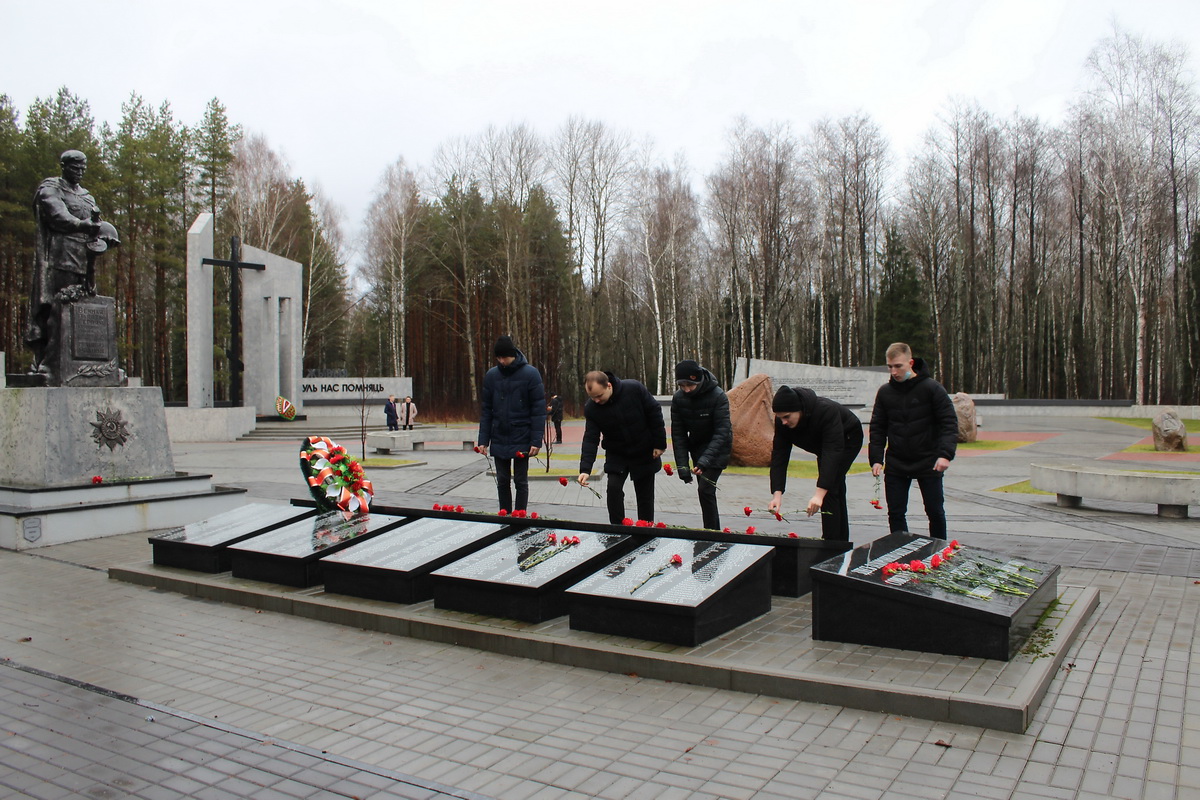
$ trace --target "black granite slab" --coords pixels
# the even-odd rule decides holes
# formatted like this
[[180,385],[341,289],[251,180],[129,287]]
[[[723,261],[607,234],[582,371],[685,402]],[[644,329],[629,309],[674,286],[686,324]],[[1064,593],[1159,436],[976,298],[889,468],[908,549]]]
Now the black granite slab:
[[[571,628],[693,647],[771,610],[771,562],[775,549],[767,545],[684,541],[671,538],[656,538],[567,590]],[[672,563],[677,555],[680,564]]]
[[[1003,660],[1016,656],[1046,608],[1057,598],[1058,566],[1009,556],[975,546],[960,548],[953,557],[925,576],[911,571],[885,575],[885,565],[920,560],[927,565],[950,544],[945,540],[895,533],[813,566],[813,639]],[[995,581],[1015,593],[1006,593],[983,581],[995,570],[1021,577]]]
[[321,582],[321,558],[401,525],[406,518],[380,514],[352,514],[348,512],[333,511],[260,534],[229,547],[233,577],[264,581],[299,587],[309,587]]
[[259,503],[252,503],[210,518],[149,537],[152,548],[152,559],[155,564],[209,573],[225,572],[231,569],[228,546],[286,524],[316,515],[315,510]]
[[322,572],[325,591],[397,603],[412,603],[433,598],[433,586],[429,573],[513,533],[510,526],[450,519],[416,519],[367,541],[358,543],[322,559]]
[[[639,543],[632,537],[624,534],[566,531],[550,528],[537,527],[523,530],[432,573],[435,607],[533,622],[540,622],[568,613],[563,591],[584,577],[633,549]],[[578,537],[578,544],[563,545],[563,536]]]
[[[765,544],[774,547],[776,551],[771,570],[772,594],[780,596],[799,597],[811,592],[810,567],[852,547],[850,542],[824,540],[820,538],[790,537],[781,534],[749,535],[735,531],[728,533],[713,530],[672,527],[658,528],[645,528],[570,520],[554,519],[533,520],[470,512],[463,513],[436,511],[399,506],[390,506],[376,501],[371,507],[377,512],[403,516],[452,518],[480,522],[503,522],[515,527],[541,527],[549,525],[562,530],[625,534],[644,542],[654,537],[673,538],[694,541]],[[311,500],[292,500],[295,505],[311,505]]]

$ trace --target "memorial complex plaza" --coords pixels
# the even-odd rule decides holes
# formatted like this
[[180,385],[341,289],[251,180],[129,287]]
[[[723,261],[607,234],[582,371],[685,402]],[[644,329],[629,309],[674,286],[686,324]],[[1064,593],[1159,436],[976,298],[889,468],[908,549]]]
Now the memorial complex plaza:
[[[110,580],[107,568],[150,560],[146,534],[131,534],[22,551],[0,551],[0,798],[384,798],[469,797],[524,798],[1188,798],[1200,796],[1200,676],[1191,672],[1200,599],[1200,523],[1156,516],[1155,506],[1084,497],[1082,508],[1057,508],[1053,496],[995,491],[1028,478],[1030,462],[1096,458],[1113,467],[1200,472],[1200,457],[1128,451],[1149,432],[1092,416],[1005,415],[990,409],[980,438],[1018,444],[1008,449],[961,450],[945,480],[950,534],[965,543],[1059,564],[1059,590],[1096,589],[1100,601],[1064,654],[1025,731],[1013,732],[571,666],[392,635]],[[305,496],[295,456],[300,438],[333,423],[309,421],[242,442],[175,444],[175,468],[246,489],[246,502],[286,503]],[[478,454],[428,447],[415,467],[369,471],[380,504],[421,508],[450,501],[478,511],[494,511],[495,489]],[[549,518],[604,521],[604,502],[576,486],[540,479],[531,484],[530,508]],[[742,508],[766,509],[767,477],[727,474],[719,482],[723,525],[745,528]],[[887,534],[886,513],[871,507],[875,479],[862,472],[849,477],[852,538],[859,545]],[[658,519],[672,525],[699,525],[695,488],[660,474],[657,486]],[[933,655],[877,649],[873,653],[899,679],[927,687]],[[559,452],[577,456],[582,423],[568,422]],[[811,483],[792,478],[784,508],[797,508]],[[794,513],[790,526],[803,536],[816,535],[819,523]],[[916,533],[923,529],[919,495],[914,490],[908,517]],[[868,657],[846,669],[872,670],[872,648],[856,648]],[[791,601],[802,615],[808,600]]]

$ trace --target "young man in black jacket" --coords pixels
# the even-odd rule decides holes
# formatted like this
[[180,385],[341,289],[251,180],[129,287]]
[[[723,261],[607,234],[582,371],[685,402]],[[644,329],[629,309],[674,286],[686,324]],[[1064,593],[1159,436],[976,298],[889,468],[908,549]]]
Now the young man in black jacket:
[[776,419],[770,473],[772,497],[767,511],[780,513],[792,445],[817,455],[818,475],[814,492],[805,509],[808,515],[821,513],[822,537],[829,540],[849,541],[849,527],[846,497],[846,474],[861,449],[863,441],[862,423],[854,413],[835,401],[817,396],[812,390],[801,387],[781,386],[775,395],[772,406]]
[[581,452],[579,483],[586,486],[602,438],[606,454],[604,469],[608,480],[607,501],[610,523],[619,525],[624,518],[624,484],[627,478],[632,479],[636,496],[638,520],[654,520],[654,477],[661,467],[660,457],[666,448],[666,432],[661,407],[645,386],[636,380],[619,380],[610,372],[592,371],[585,376],[585,391],[590,399],[584,407],[585,429]]
[[945,389],[933,379],[925,361],[913,358],[910,346],[904,343],[892,343],[885,353],[891,380],[878,390],[870,422],[869,459],[874,477],[883,473],[890,531],[908,531],[906,513],[911,482],[915,479],[921,491],[932,537],[942,539],[947,538],[947,525],[944,507],[943,476],[956,452],[957,436],[957,417],[952,403]]
[[678,390],[673,397],[671,409],[671,432],[678,477],[689,485],[699,475],[698,497],[705,529],[721,530],[716,495],[718,478],[728,464],[732,448],[732,432],[728,398],[713,374],[693,360],[683,360],[675,369]]

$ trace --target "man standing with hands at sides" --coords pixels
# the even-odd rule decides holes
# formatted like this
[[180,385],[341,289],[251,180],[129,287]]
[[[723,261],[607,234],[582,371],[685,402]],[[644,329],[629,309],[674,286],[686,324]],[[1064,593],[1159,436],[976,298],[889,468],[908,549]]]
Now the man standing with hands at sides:
[[388,431],[395,431],[399,429],[398,416],[398,410],[395,395],[391,394],[385,404],[384,408]]
[[[482,404],[478,441],[482,453],[487,455],[490,447],[494,460],[500,509],[510,512],[527,510],[529,462],[539,451],[543,442],[545,411],[544,389],[540,373],[515,346],[510,336],[500,336],[493,349],[497,364],[484,375]],[[516,486],[515,501],[512,494],[512,483]]]
[[412,401],[412,396],[406,396],[403,403],[399,405],[399,424],[403,430],[413,430],[418,411],[416,405]]
[[943,475],[956,453],[958,423],[953,404],[944,388],[932,378],[929,368],[922,359],[915,359],[908,344],[898,342],[888,346],[885,356],[891,379],[877,391],[869,428],[870,434],[868,454],[874,477],[883,474],[890,532],[908,531],[906,514],[911,483],[915,478],[921,492],[932,538],[947,539],[947,523],[944,508]]
[[694,476],[699,476],[698,495],[704,528],[721,530],[716,494],[719,476],[728,463],[732,448],[732,431],[728,398],[713,374],[693,360],[683,360],[675,369],[678,390],[673,397],[671,409],[671,431],[678,476],[686,483],[691,484]]
[[822,539],[849,541],[849,526],[846,496],[846,474],[861,449],[864,437],[861,422],[853,412],[835,401],[818,396],[810,389],[784,385],[776,392],[772,406],[776,419],[770,473],[770,483],[773,496],[768,506],[770,513],[781,513],[782,499],[786,483],[791,447],[795,445],[817,456],[818,474],[815,490],[805,509],[809,516],[821,513]]
[[563,400],[557,393],[551,396],[547,406],[547,411],[553,424],[555,431],[555,444],[562,444],[562,423],[564,414],[563,407]]
[[666,432],[661,406],[642,383],[631,379],[619,380],[611,372],[591,371],[585,377],[585,391],[589,398],[584,409],[585,429],[581,451],[580,470],[577,480],[580,485],[586,486],[603,436],[603,447],[606,453],[604,469],[608,479],[607,501],[610,523],[620,525],[624,517],[624,485],[627,478],[632,479],[636,496],[638,520],[654,520],[654,479],[661,466],[660,457],[666,448]]

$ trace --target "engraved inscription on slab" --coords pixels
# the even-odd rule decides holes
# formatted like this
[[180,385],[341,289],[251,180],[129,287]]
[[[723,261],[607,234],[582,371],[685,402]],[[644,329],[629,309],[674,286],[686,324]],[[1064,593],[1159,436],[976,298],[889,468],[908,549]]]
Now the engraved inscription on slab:
[[71,309],[72,327],[72,356],[78,360],[107,361],[114,357],[115,327],[112,306],[79,302]]
[[691,541],[676,539],[657,538],[572,587],[567,593],[631,599],[689,607],[694,607],[749,568],[770,555],[772,548],[759,545]]
[[448,519],[424,518],[370,540],[354,545],[329,557],[324,561],[359,565],[407,572],[411,572],[470,543],[499,532],[504,525]]
[[230,551],[251,551],[287,558],[309,558],[337,544],[401,523],[404,518],[378,514],[353,514],[349,512],[333,511],[312,519],[291,524],[246,540],[230,547]]
[[543,528],[531,528],[503,540],[434,572],[432,575],[519,586],[539,587],[630,538],[624,535],[566,531]]

